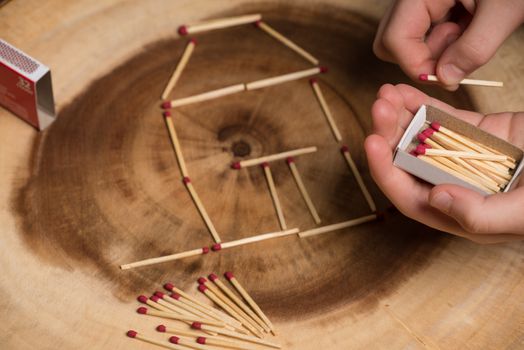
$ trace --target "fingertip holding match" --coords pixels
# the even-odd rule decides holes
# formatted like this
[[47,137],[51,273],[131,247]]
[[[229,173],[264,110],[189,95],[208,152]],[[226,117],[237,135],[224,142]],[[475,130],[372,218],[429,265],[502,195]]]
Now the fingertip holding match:
[[166,101],[162,103],[161,107],[164,109],[170,109],[171,107],[172,106],[170,101]]
[[218,276],[216,274],[212,273],[208,275],[209,280],[211,280],[213,282],[218,279]]
[[174,286],[172,283],[168,282],[169,283],[165,283],[164,286],[165,289],[171,291],[173,290]]
[[198,286],[198,290],[203,293],[208,289],[207,286],[203,285],[205,284],[201,284]]
[[166,326],[164,325],[158,325],[156,328],[157,331],[160,332],[166,332]]
[[224,275],[224,277],[229,280],[233,279],[234,277],[233,273],[228,271],[229,272],[225,272]]
[[198,278],[197,282],[201,285],[205,284],[207,281],[207,279],[203,277],[199,277],[201,278]]
[[137,313],[142,314],[147,314],[148,309],[145,307],[140,307],[137,309]]
[[178,28],[178,33],[183,36],[184,36],[188,34],[187,26],[183,25]]
[[319,67],[320,69],[320,73],[324,73],[323,74],[328,72],[329,69],[325,66],[321,66]]
[[240,162],[234,162],[231,164],[231,168],[237,170],[241,168]]
[[128,330],[126,334],[127,334],[127,336],[131,338],[135,338],[138,333],[136,331],[132,330]]
[[211,249],[216,252],[216,251],[220,251],[222,248],[221,244],[220,243],[216,243],[214,244],[213,244]]
[[428,74],[420,74],[419,76],[419,80],[422,81],[428,81]]

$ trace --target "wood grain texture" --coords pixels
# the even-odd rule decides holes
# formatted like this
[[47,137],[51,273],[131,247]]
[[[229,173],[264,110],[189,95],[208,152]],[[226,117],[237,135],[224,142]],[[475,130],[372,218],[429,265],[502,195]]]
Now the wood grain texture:
[[[330,235],[307,239],[289,237],[133,271],[119,271],[118,264],[212,244],[208,234],[183,185],[157,100],[186,42],[172,38],[150,42],[129,59],[121,58],[120,66],[94,81],[84,80],[85,90],[68,104],[62,80],[58,83],[60,118],[29,147],[2,149],[3,183],[16,190],[3,200],[9,213],[0,217],[7,227],[18,226],[1,239],[8,248],[3,258],[6,274],[0,280],[0,290],[5,296],[0,305],[11,310],[6,334],[0,340],[7,348],[24,349],[39,345],[43,348],[149,348],[126,340],[122,332],[135,325],[151,335],[155,322],[133,315],[135,294],[158,289],[160,283],[168,279],[187,289],[195,288],[194,279],[203,273],[233,270],[276,326],[285,348],[479,348],[518,348],[522,343],[523,246],[519,244],[482,247],[436,233],[391,211],[384,222],[372,223]],[[175,110],[174,120],[192,181],[224,241],[277,230],[278,224],[260,167],[232,171],[230,162],[312,145],[319,147],[318,153],[300,157],[301,174],[325,225],[368,214],[369,209],[341,155],[306,79]],[[337,6],[302,4],[290,7],[277,3],[240,6],[233,13],[263,12],[266,21],[309,51],[330,67],[330,73],[321,77],[325,97],[366,183],[371,185],[362,148],[363,138],[370,129],[369,108],[381,83],[407,81],[396,67],[376,61],[370,49],[376,23]],[[308,64],[256,29],[249,26],[198,35],[199,44],[172,97],[182,97],[220,87],[308,68]],[[284,161],[271,167],[289,226],[305,229],[315,227]],[[433,88],[426,91],[459,107],[474,108],[465,89],[452,95]],[[151,21],[140,16],[142,4],[130,3],[119,10],[95,12],[94,19],[125,11],[143,23]],[[0,122],[16,135],[28,137],[24,125],[4,118]],[[205,2],[179,4],[191,18]],[[381,210],[389,206],[376,188],[370,186]],[[31,154],[29,165],[17,164],[13,158],[24,153]],[[76,61],[65,54],[61,59],[68,68],[58,69],[59,77]],[[26,323],[31,308],[42,310],[37,318]],[[38,296],[29,288],[34,282],[43,287]],[[21,142],[8,135],[3,141],[11,145]],[[69,317],[63,308],[76,311]],[[31,301],[22,305],[20,298]]]

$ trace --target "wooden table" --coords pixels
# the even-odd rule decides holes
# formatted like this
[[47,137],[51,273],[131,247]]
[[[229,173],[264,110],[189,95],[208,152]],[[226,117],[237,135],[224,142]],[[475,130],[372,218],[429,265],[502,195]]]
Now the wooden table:
[[[121,272],[119,263],[210,245],[212,240],[183,186],[159,108],[159,96],[185,44],[174,35],[177,25],[202,18],[261,11],[268,22],[321,59],[331,70],[319,79],[343,136],[382,211],[390,206],[368,176],[362,146],[365,135],[370,129],[369,108],[381,83],[408,82],[397,67],[377,61],[370,50],[377,19],[388,5],[379,1],[305,1],[290,3],[282,1],[55,1],[12,1],[0,8],[0,36],[51,67],[59,118],[47,132],[39,133],[1,108],[0,113],[0,191],[2,324],[1,349],[148,349],[153,347],[129,340],[124,334],[130,327],[158,337],[153,328],[160,322],[135,314],[135,295],[153,292],[169,279],[196,295],[195,279],[204,274],[232,269],[277,326],[280,341],[286,349],[410,348],[471,349],[524,348],[524,243],[482,246],[427,229],[393,211],[386,211],[386,219],[328,235],[303,239],[289,237],[151,267]],[[257,167],[236,171],[229,169],[230,162],[312,145],[319,147],[318,153],[297,157],[297,164],[325,225],[368,214],[368,207],[344,161],[306,80],[178,109],[174,118],[192,180],[224,241],[279,229],[262,171]],[[197,35],[198,46],[173,95],[181,97],[219,87],[307,68],[309,64],[250,26]],[[477,73],[480,78],[504,80],[505,89],[470,88],[452,94],[422,86],[424,90],[459,107],[488,111],[524,110],[522,77],[524,72],[521,50],[524,36],[522,29],[508,40],[492,62]],[[289,226],[305,229],[315,226],[284,162],[271,165]]]

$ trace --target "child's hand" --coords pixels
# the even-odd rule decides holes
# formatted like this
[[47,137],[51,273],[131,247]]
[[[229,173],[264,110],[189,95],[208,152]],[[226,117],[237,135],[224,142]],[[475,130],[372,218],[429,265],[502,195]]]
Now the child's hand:
[[524,239],[524,180],[520,181],[519,186],[508,193],[497,194],[486,197],[463,187],[452,185],[444,185],[432,186],[417,179],[393,165],[393,151],[418,108],[423,104],[431,105],[481,128],[524,149],[524,113],[499,113],[485,116],[477,113],[456,109],[442,102],[432,98],[412,87],[405,85],[395,86],[388,84],[381,87],[377,99],[372,108],[372,114],[375,132],[366,139],[365,148],[372,176],[380,188],[402,213],[429,226],[482,243],[491,243]]
[[417,80],[419,75],[424,73],[431,74],[435,73],[443,84],[452,91],[458,87],[458,82],[475,70],[489,61],[503,41],[524,21],[524,0],[460,0],[461,5],[456,6],[457,1],[447,0],[396,0],[381,21],[374,43],[375,54],[381,59],[397,63],[412,79]]

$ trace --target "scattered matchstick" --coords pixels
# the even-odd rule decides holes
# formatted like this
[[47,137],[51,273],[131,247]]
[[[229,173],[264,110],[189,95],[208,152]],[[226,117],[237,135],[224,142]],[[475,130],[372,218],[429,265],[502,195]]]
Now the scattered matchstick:
[[336,140],[339,142],[343,139],[338,128],[334,120],[331,112],[326,102],[317,80],[317,79],[313,78],[309,80],[314,91],[318,101],[329,125]]
[[161,100],[165,100],[176,84],[187,64],[193,52],[196,45],[196,39],[190,39],[185,49],[179,62],[174,71],[163,92],[161,96]]
[[352,158],[347,146],[342,146],[341,150],[347,163],[355,178],[372,212],[376,212],[376,205],[363,180],[357,167]]
[[139,302],[147,305],[159,311],[168,312],[173,312],[173,311],[166,307],[157,303],[152,300],[151,300],[144,295],[140,295],[137,299]]
[[274,348],[279,349],[282,347],[280,345],[261,339],[251,336],[247,335],[243,335],[236,332],[234,332],[220,328],[209,326],[196,322],[191,325],[192,329],[200,330],[204,330],[213,331],[219,334],[238,339],[244,340],[249,342],[258,344]]
[[431,156],[456,157],[465,159],[469,159],[486,160],[500,162],[507,160],[507,157],[503,155],[498,155],[475,153],[471,152],[457,151],[444,150],[427,148],[419,145],[416,149],[417,154]]
[[261,309],[257,304],[238,281],[232,272],[226,272],[224,275],[228,281],[232,284],[239,293],[255,312],[266,324],[270,329],[273,334],[276,334],[274,327],[271,322]]
[[233,17],[218,19],[187,25],[183,25],[178,28],[178,33],[183,36],[187,35],[216,29],[220,29],[235,26],[252,23],[254,23],[262,19],[262,16],[259,14],[253,14],[249,15],[245,15]]
[[351,220],[339,223],[316,228],[306,231],[299,233],[299,238],[303,238],[312,236],[331,232],[346,228],[351,227],[358,225],[378,219],[380,217],[376,214],[370,215]]
[[178,350],[183,350],[187,349],[187,348],[167,343],[150,338],[142,335],[133,330],[129,330],[126,335],[131,338],[137,339],[148,343],[162,347],[169,349]]
[[301,177],[295,164],[294,158],[289,156],[286,160],[288,165],[299,190],[314,220],[317,225],[321,223],[321,220],[315,207],[304,185]]
[[209,349],[208,347],[201,345],[198,343],[185,339],[176,336],[172,336],[169,338],[169,342],[173,344],[181,345],[189,347],[194,349],[201,350],[205,350]]
[[316,67],[308,69],[279,76],[267,78],[251,82],[245,84],[246,90],[249,91],[267,87],[284,83],[291,81],[298,80],[307,77],[327,72],[327,68],[323,67]]
[[[181,329],[174,327],[168,327],[164,325],[158,325],[156,328],[157,331],[163,333],[168,333],[181,335],[186,336],[194,337],[198,337],[202,336],[203,331],[201,329],[200,331],[194,330],[187,330]],[[215,331],[214,334],[218,334]]]
[[170,312],[155,310],[144,307],[141,307],[136,310],[140,314],[148,315],[157,317],[175,320],[181,321],[194,322],[198,322],[209,325],[214,326],[220,327],[224,327],[226,325],[222,322],[217,322],[205,319],[198,319],[195,317],[190,317],[185,315],[177,314]]
[[313,56],[302,48],[286,37],[271,27],[266,23],[260,20],[256,22],[255,21],[255,25],[262,30],[275,39],[295,52],[314,65],[318,65],[320,61]]
[[197,208],[201,215],[212,236],[216,243],[220,243],[221,240],[205,208],[193,186],[189,177],[184,177],[183,181],[197,207]]
[[162,104],[162,109],[169,109],[191,104],[205,101],[237,93],[244,91],[246,88],[244,84],[238,84],[218,89],[195,95],[178,99],[167,101]]
[[193,310],[189,309],[189,310],[183,308],[180,304],[176,304],[168,302],[169,301],[164,300],[164,298],[170,298],[162,293],[159,294],[162,294],[162,298],[158,295],[154,295],[150,297],[150,300],[164,306],[173,312],[183,315],[189,316],[192,317],[198,317],[202,319],[214,321],[210,317],[206,315],[198,314]]
[[177,253],[165,256],[147,259],[131,263],[122,265],[119,267],[123,270],[131,269],[133,268],[152,265],[180,259],[193,256],[205,254],[209,252],[209,247],[204,247],[184,252]]
[[[466,85],[486,86],[491,87],[503,87],[503,82],[486,80],[470,79],[463,79],[463,80],[459,82],[459,84]],[[440,82],[440,81],[436,75],[424,74],[420,74],[418,78],[422,81]]]
[[242,342],[231,340],[225,340],[216,338],[212,338],[200,336],[196,340],[198,344],[216,346],[223,347],[232,349],[247,350],[255,350],[258,348],[250,346]]
[[283,237],[285,236],[297,234],[300,230],[297,228],[287,230],[272,232],[264,234],[248,237],[228,242],[224,242],[219,244],[212,245],[212,250],[217,251],[225,249],[257,242],[265,240]]
[[163,113],[169,133],[173,148],[175,152],[176,157],[182,176],[183,177],[187,177],[188,173],[184,158],[182,153],[181,148],[179,141],[173,122],[170,111],[164,111]]
[[268,163],[274,161],[288,158],[289,157],[294,157],[305,154],[317,152],[317,147],[312,147],[302,148],[288,151],[266,156],[261,157],[232,163],[231,167],[234,169],[239,169],[251,166],[259,165],[264,163]]
[[270,192],[271,196],[277,215],[280,226],[282,230],[286,230],[287,228],[281,205],[276,189],[271,171],[268,163],[263,163],[262,166]]

